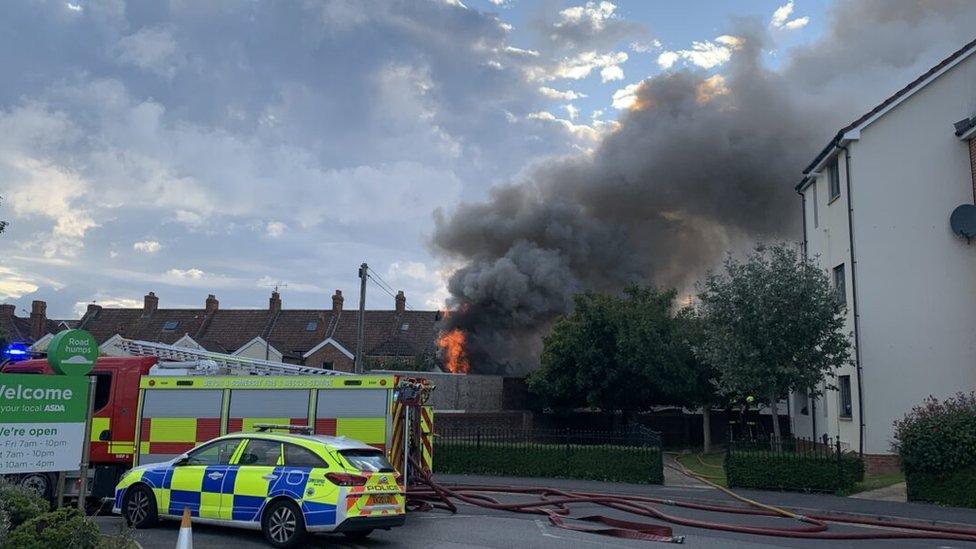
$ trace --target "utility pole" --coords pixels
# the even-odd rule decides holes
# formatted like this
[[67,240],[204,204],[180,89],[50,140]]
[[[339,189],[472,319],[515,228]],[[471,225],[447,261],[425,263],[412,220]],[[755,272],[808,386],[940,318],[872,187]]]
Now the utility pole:
[[368,272],[368,266],[365,262],[360,265],[359,276],[361,281],[359,310],[357,340],[357,346],[354,367],[354,373],[359,374],[363,374],[363,359],[365,343],[364,336],[364,317],[365,309],[366,287]]

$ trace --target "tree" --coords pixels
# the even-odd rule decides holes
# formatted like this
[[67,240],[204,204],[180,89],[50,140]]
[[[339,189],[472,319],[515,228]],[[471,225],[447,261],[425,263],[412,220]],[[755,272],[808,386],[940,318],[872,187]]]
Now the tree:
[[719,393],[716,381],[718,374],[704,359],[703,349],[704,345],[705,323],[694,307],[685,307],[679,311],[675,318],[676,327],[675,334],[679,355],[690,375],[682,401],[687,407],[699,407],[702,412],[703,442],[703,452],[711,452],[711,438],[710,413],[713,406],[724,403],[726,399]]
[[542,367],[528,377],[529,388],[543,406],[558,409],[586,407],[623,411],[626,418],[630,412],[644,410],[655,404],[675,402],[685,393],[688,380],[687,364],[680,353],[680,346],[674,335],[675,325],[672,313],[675,292],[635,286],[630,286],[621,297],[592,293],[577,294],[573,313],[557,320],[551,332],[543,341]]
[[807,390],[814,395],[820,395],[819,384],[838,367],[851,361],[849,334],[844,331],[844,311],[825,273],[810,260],[800,256],[795,247],[781,243],[769,246],[758,246],[743,263],[729,256],[724,263],[724,274],[709,274],[699,289],[699,311],[704,321],[702,357],[717,370],[719,389],[729,395],[755,395],[771,407],[773,417],[774,435],[780,436],[777,408],[777,401],[789,391]]

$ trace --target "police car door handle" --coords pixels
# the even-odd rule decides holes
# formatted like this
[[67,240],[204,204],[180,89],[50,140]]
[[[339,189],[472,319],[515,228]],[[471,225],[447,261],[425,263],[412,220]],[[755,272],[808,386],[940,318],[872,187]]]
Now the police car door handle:
[[263,476],[262,475],[262,479],[270,481],[278,478],[278,475],[272,474],[268,474]]
[[217,472],[212,472],[207,476],[213,480],[217,480],[223,477],[223,473]]

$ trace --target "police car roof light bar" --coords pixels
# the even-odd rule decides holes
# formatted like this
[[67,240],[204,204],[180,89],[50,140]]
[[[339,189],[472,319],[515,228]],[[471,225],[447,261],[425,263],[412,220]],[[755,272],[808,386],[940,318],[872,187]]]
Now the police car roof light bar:
[[254,425],[258,432],[266,432],[274,430],[286,430],[290,432],[298,432],[302,434],[310,435],[313,434],[313,429],[311,426],[299,425],[272,424],[266,423],[259,423]]

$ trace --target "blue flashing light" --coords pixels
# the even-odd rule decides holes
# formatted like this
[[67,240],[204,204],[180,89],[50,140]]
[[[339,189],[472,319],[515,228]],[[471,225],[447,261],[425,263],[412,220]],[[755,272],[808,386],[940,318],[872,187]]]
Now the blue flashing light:
[[2,349],[2,357],[11,361],[17,361],[29,359],[29,353],[27,345],[20,343],[11,343]]

